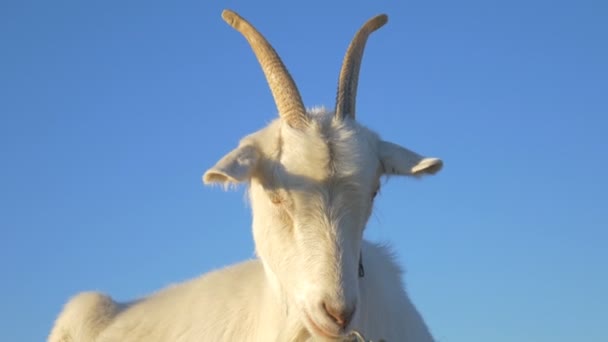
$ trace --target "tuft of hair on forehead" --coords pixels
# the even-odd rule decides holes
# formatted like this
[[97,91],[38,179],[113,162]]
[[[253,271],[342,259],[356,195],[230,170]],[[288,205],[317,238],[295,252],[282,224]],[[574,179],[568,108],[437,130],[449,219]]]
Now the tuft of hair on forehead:
[[324,133],[324,122],[323,117],[319,117],[320,120],[311,120],[306,130],[300,130],[294,129],[287,125],[283,125],[281,133],[281,151],[280,162],[285,170],[290,174],[305,176],[313,180],[321,181],[327,178],[332,155],[331,156],[327,139]]
[[[335,120],[334,113],[322,107],[315,107],[308,110],[309,124],[305,130],[296,130],[286,125],[281,126],[281,152],[278,160],[286,174],[297,176],[303,176],[302,180],[308,180],[301,184],[313,185],[307,181],[320,182],[332,181],[332,183],[318,183],[327,185],[332,184],[352,185],[345,188],[357,188],[361,186],[365,189],[378,178],[379,163],[376,149],[377,137],[375,133],[360,125],[356,121],[348,119]],[[297,177],[290,180],[298,180]]]
[[325,106],[321,105],[317,105],[307,109],[307,113],[310,117],[314,119],[315,118],[322,117],[333,118],[334,116],[334,111],[332,110],[328,110]]

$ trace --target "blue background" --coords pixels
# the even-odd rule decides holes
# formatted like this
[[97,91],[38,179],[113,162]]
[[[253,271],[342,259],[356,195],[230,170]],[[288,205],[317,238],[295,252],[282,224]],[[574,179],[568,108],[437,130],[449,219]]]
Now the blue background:
[[393,177],[384,186],[367,229],[368,239],[391,242],[405,268],[408,291],[440,341],[606,341],[608,337],[607,207],[608,5],[605,1],[342,1],[271,2],[227,1],[220,5],[206,2],[102,1],[4,1],[0,2],[0,294],[0,340],[5,341],[43,341],[66,299],[81,290],[101,290],[122,301],[142,296],[168,285],[253,256],[249,211],[242,189],[232,193],[202,186],[201,175],[246,134],[259,129],[276,116],[275,106],[259,66],[244,39],[219,18],[222,8],[233,8],[255,24],[278,50],[298,84],[306,105],[333,106],[339,66],[352,35],[365,20],[378,13],[388,13],[389,23],[369,39],[360,77],[357,119],[388,139],[427,155],[441,157],[446,166],[438,176],[417,180]]

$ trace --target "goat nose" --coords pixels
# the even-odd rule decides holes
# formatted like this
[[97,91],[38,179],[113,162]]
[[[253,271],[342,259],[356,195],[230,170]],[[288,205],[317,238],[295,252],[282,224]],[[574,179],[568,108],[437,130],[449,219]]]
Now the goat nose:
[[354,308],[351,309],[343,307],[336,308],[326,304],[327,303],[323,303],[323,307],[326,312],[333,320],[336,323],[343,329],[347,327],[351,320],[354,312]]

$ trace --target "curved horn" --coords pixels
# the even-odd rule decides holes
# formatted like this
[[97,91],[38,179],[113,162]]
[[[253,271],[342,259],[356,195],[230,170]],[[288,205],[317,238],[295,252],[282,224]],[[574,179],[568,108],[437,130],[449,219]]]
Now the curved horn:
[[293,128],[302,128],[306,126],[308,122],[306,111],[299,92],[295,83],[277,53],[266,39],[251,24],[234,12],[229,10],[222,11],[222,17],[227,23],[244,36],[250,45],[257,58],[264,73],[275,101],[280,116]]
[[366,22],[355,35],[349,46],[345,55],[340,73],[336,101],[335,116],[341,120],[349,116],[353,119],[355,118],[355,110],[359,71],[366,42],[370,34],[384,25],[388,21],[388,17],[383,14],[374,17]]

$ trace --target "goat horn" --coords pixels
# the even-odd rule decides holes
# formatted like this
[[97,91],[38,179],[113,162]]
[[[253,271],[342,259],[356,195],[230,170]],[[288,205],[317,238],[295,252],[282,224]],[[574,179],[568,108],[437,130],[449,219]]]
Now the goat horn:
[[304,105],[297,87],[291,76],[278,55],[271,45],[257,29],[243,18],[233,11],[227,10],[222,11],[222,18],[231,26],[245,37],[257,58],[264,73],[275,101],[279,114],[291,127],[300,129],[305,127],[308,122]]
[[370,34],[378,29],[388,22],[388,18],[386,15],[382,14],[374,17],[366,22],[355,35],[349,46],[345,55],[340,73],[336,101],[335,116],[341,120],[349,116],[353,119],[355,118],[355,110],[359,71],[366,42]]

